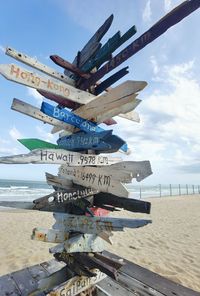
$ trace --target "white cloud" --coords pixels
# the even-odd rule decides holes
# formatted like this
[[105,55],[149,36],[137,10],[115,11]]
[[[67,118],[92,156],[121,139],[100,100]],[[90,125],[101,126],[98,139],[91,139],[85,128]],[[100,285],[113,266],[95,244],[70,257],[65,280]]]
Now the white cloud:
[[143,21],[147,23],[151,21],[152,12],[151,9],[151,0],[148,0],[146,3],[144,10],[142,15]]
[[170,0],[164,0],[164,9],[165,11],[169,11],[172,7],[172,1]]
[[[140,106],[136,111],[140,109],[139,114],[141,118],[140,124],[134,123],[121,118],[117,118],[118,125],[114,129],[116,134],[120,136],[126,140],[132,151],[131,158],[137,160],[150,160],[153,168],[154,174],[153,178],[159,177],[160,172],[164,170],[170,171],[184,165],[194,164],[200,157],[200,103],[200,85],[194,74],[195,69],[195,65],[194,61],[187,61],[189,62],[177,65],[159,65],[159,72],[154,69],[155,77],[158,81],[152,94],[144,99]],[[155,57],[152,58],[156,66],[158,63]],[[182,174],[180,170],[178,174],[175,178]],[[169,174],[168,179],[173,177]],[[143,95],[140,93],[139,98]]]
[[17,130],[17,129],[14,125],[9,131],[9,133],[10,137],[14,140],[16,140],[23,137],[19,130]]
[[45,127],[37,126],[36,125],[36,130],[38,134],[38,135],[42,140],[50,142],[55,142],[55,139],[58,137],[54,135],[49,132],[46,131]]
[[159,70],[159,66],[157,60],[156,61],[155,56],[151,56],[150,58],[150,62],[152,66],[153,70],[153,72],[156,76],[157,75],[160,69]]
[[39,105],[40,107],[43,100],[43,96],[36,91],[38,90],[31,88],[27,87],[28,93],[28,95],[34,98],[35,99],[36,99],[38,107]]

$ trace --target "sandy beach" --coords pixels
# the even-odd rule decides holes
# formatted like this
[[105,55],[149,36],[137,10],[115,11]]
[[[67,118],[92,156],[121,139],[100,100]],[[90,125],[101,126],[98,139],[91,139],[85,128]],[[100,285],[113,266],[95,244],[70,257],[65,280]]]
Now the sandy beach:
[[[187,195],[189,196],[167,197],[147,199],[152,202],[152,208],[151,215],[140,214],[136,214],[125,211],[117,212],[111,215],[116,217],[139,218],[148,218],[152,219],[153,223],[143,228],[133,230],[127,229],[123,232],[115,233],[112,238],[113,245],[108,245],[107,249],[133,262],[151,270],[174,281],[200,292],[200,195]],[[52,259],[52,255],[48,254],[48,249],[52,244],[34,241],[30,239],[33,227],[39,227],[51,228],[54,221],[51,213],[31,211],[0,211],[0,256],[1,260],[0,269],[0,276],[16,270],[48,260]]]

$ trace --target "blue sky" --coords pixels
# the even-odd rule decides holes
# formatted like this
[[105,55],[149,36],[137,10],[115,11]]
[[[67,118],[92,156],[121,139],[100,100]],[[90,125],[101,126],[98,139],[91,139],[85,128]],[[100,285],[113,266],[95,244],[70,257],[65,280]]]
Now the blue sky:
[[[134,123],[117,117],[118,125],[113,126],[115,133],[127,140],[132,152],[129,156],[124,156],[125,160],[151,160],[153,175],[145,180],[144,184],[177,183],[200,184],[200,79],[200,56],[199,52],[200,44],[199,31],[200,9],[178,24],[123,64],[118,69],[129,65],[129,74],[117,84],[129,79],[148,81],[148,86],[138,95],[142,102],[136,110],[140,115],[141,123]],[[4,54],[4,47],[9,46],[36,58],[41,62],[62,71],[60,67],[56,65],[49,59],[49,55],[57,54],[68,60],[72,61],[77,51],[81,49],[92,35],[111,13],[115,14],[112,26],[103,39],[103,43],[120,29],[123,34],[133,25],[137,25],[137,33],[127,44],[139,36],[172,8],[182,2],[177,0],[99,0],[46,0],[42,1],[36,0],[20,1],[5,1],[1,3],[0,22],[0,64],[19,63]],[[0,98],[1,102],[0,115],[0,156],[29,152],[15,139],[33,137],[56,142],[57,136],[50,135],[51,127],[10,109],[13,97],[17,98],[39,107],[42,99],[33,89],[8,81],[0,75]],[[44,172],[57,173],[57,166],[35,165],[1,165],[0,178],[44,180]]]

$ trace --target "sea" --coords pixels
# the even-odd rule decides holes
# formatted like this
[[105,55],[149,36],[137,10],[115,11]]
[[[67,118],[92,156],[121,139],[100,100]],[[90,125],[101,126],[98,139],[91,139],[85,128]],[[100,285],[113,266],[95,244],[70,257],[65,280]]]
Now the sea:
[[[16,180],[0,179],[0,201],[33,201],[33,200],[44,196],[51,193],[53,191],[52,187],[48,185],[45,181],[38,181]],[[139,185],[127,184],[126,186],[130,193],[130,198],[143,199],[150,197],[163,197],[173,195],[196,194],[200,193],[200,185],[176,184],[169,184],[147,185]]]

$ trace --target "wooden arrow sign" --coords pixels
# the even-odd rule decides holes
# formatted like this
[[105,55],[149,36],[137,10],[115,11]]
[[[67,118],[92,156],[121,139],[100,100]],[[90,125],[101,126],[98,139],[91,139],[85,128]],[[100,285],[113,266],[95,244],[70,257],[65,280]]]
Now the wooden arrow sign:
[[95,88],[94,94],[97,95],[98,95],[108,88],[113,84],[123,77],[127,74],[129,73],[128,68],[129,67],[126,67],[122,69],[117,72],[105,80],[98,84]]
[[10,47],[7,47],[6,50],[6,55],[10,56],[17,60],[42,72],[50,76],[63,82],[74,86],[75,85],[75,81],[72,79],[61,73],[60,73],[53,69],[41,63],[36,59],[28,56],[28,55],[22,53]]
[[58,245],[49,249],[49,252],[54,254],[55,253],[60,253],[64,251],[68,253],[87,252],[101,252],[106,249],[106,244],[104,240],[100,237],[98,235],[92,234],[79,234],[67,240],[65,240],[65,242]]
[[82,154],[75,152],[69,152],[65,150],[61,149],[37,149],[27,154],[23,154],[11,156],[0,157],[0,163],[13,164],[23,164],[27,163],[38,164],[64,164],[70,166],[97,166],[111,165],[122,160],[119,158],[112,158],[107,156],[88,154]]
[[67,70],[79,76],[80,77],[84,78],[88,78],[91,76],[88,74],[83,72],[77,67],[73,64],[67,61],[61,57],[57,55],[51,55],[50,57],[53,62]]
[[97,124],[88,120],[86,120],[79,116],[71,112],[66,109],[57,107],[52,105],[45,102],[43,102],[41,106],[41,111],[47,115],[56,119],[62,121],[78,128],[83,131],[87,133],[95,133],[102,132],[105,130],[97,126]]
[[132,180],[132,178],[136,178],[137,181],[141,181],[152,173],[151,168],[149,161],[144,161],[142,162],[122,162],[118,164],[112,165],[109,167],[96,168],[92,168],[83,167],[81,168],[61,166],[59,169],[59,175],[73,181],[75,183],[84,186],[94,188],[102,192],[108,192],[117,195],[117,196],[128,197],[128,192],[125,188],[121,183],[130,183]]
[[[50,208],[57,207],[61,207],[66,204],[68,203],[77,201],[78,199],[82,199],[93,196],[95,194],[99,191],[84,187],[76,188],[75,186],[71,185],[71,187],[67,186],[65,187],[68,189],[62,190],[57,190],[49,195],[39,198],[33,201],[34,205],[35,203],[34,209],[41,210],[46,207],[52,207]],[[60,184],[56,184],[57,187]]]
[[47,184],[53,186],[55,188],[70,190],[68,189],[73,188],[73,182],[65,178],[59,177],[46,172],[45,174],[46,178]]
[[18,99],[14,98],[11,107],[11,109],[26,115],[39,120],[45,123],[47,123],[54,126],[55,128],[55,126],[60,129],[64,130],[68,130],[69,129],[69,125],[64,122],[49,116],[44,113],[40,111],[40,109],[33,106],[29,104]]
[[86,80],[79,85],[78,85],[80,89],[84,89],[84,90],[88,89],[92,85],[93,85],[105,75],[114,69],[147,45],[153,41],[168,30],[168,29],[176,24],[193,12],[200,7],[200,3],[199,0],[191,0],[189,1],[185,1],[178,6],[167,14],[157,22],[147,31],[129,45],[114,57],[107,63],[99,69],[96,73],[92,74],[90,78]]
[[93,199],[94,206],[101,207],[105,205],[108,205],[123,209],[129,211],[134,212],[138,212],[143,213],[150,214],[151,205],[150,202],[140,200],[131,198],[120,197],[109,193],[104,193],[102,192],[94,195],[94,201]]
[[72,101],[77,102],[81,104],[85,104],[89,102],[95,98],[94,95],[90,94],[90,93],[79,90],[74,87],[59,81],[47,78],[43,76],[39,76],[38,74],[31,72],[14,64],[6,65],[1,64],[0,67],[0,74],[2,74],[6,79],[37,89],[51,93],[55,95],[62,96],[62,97]]
[[70,233],[52,229],[47,230],[45,229],[40,229],[34,228],[36,229],[33,229],[32,239],[35,240],[52,243],[62,243],[58,245],[55,247],[49,249],[50,253],[60,253],[64,251],[64,249],[67,253],[86,252],[102,252],[105,248],[106,244],[102,238],[95,234],[81,234],[71,237],[70,238]]
[[54,217],[56,221],[57,222],[53,225],[53,229],[66,232],[72,231],[74,232],[78,232],[92,234],[97,234],[102,232],[103,231],[109,231],[107,232],[116,231],[123,231],[123,228],[135,228],[142,227],[152,222],[151,220],[145,219],[132,219],[124,218],[102,217],[93,217],[73,215],[66,214],[54,213]]
[[86,134],[82,132],[78,132],[72,135],[59,138],[57,141],[59,147],[71,151],[82,151],[90,149],[104,153],[108,153],[115,152],[122,148],[125,143],[122,139],[114,135],[113,136],[111,131],[104,131],[100,133],[90,134]]
[[[75,114],[80,116],[83,118],[92,120],[91,119],[91,115],[93,119],[94,118],[99,115],[109,111],[113,109],[121,106],[121,108],[123,104],[128,103],[127,100],[130,96],[132,100],[133,99],[136,93],[144,89],[147,84],[145,81],[126,81],[102,95],[98,96],[91,102],[87,104],[80,107],[74,111]],[[117,114],[122,113],[124,112],[120,112]]]
[[99,68],[101,65],[112,57],[112,53],[119,47],[129,39],[136,33],[136,28],[137,27],[133,26],[122,36],[121,35],[120,31],[119,31],[106,42],[105,45],[100,48],[96,54],[95,57],[92,58],[80,69],[84,72],[88,72],[92,70],[94,67]]
[[[96,51],[101,47],[100,41],[105,34],[107,32],[111,25],[113,20],[113,16],[112,14],[96,32],[83,48],[81,51],[80,50],[72,63],[78,67],[82,67],[91,57],[95,55]],[[65,74],[69,76],[71,74],[69,71],[65,71]]]

